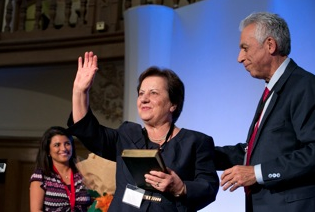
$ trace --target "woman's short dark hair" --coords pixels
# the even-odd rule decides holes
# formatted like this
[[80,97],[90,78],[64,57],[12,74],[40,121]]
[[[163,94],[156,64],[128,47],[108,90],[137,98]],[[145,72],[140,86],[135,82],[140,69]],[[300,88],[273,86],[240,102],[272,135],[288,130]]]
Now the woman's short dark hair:
[[50,144],[52,139],[55,135],[59,135],[66,136],[69,140],[71,142],[72,148],[72,155],[69,161],[70,166],[73,171],[77,172],[76,165],[75,167],[76,154],[74,142],[73,138],[65,128],[58,126],[52,126],[45,131],[40,141],[39,151],[38,152],[36,162],[36,169],[41,169],[46,176],[50,176],[53,171],[53,166],[52,159],[50,156]]
[[169,98],[172,104],[176,105],[176,109],[175,110],[172,114],[173,123],[175,123],[179,117],[181,113],[183,108],[185,91],[183,82],[181,80],[175,72],[169,69],[161,69],[155,66],[151,66],[153,67],[150,67],[146,70],[139,76],[138,81],[137,92],[139,93],[140,88],[142,83],[145,78],[152,76],[156,76],[165,78],[167,82]]

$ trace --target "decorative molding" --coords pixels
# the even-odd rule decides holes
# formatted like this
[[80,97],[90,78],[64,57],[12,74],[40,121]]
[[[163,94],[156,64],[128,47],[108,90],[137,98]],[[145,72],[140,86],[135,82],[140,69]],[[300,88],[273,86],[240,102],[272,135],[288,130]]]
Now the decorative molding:
[[117,126],[122,123],[123,113],[123,104],[124,82],[124,64],[123,60],[119,61],[99,63],[99,70],[96,75],[94,81],[93,85],[90,91],[90,104],[93,111],[98,113],[108,126],[112,127]]

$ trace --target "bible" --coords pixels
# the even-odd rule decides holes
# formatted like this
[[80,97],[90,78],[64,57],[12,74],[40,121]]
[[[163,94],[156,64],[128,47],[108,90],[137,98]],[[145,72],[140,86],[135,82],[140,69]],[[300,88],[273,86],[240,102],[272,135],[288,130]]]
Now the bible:
[[132,176],[133,176],[135,182],[138,187],[145,189],[155,189],[148,183],[146,183],[144,175],[148,173],[152,170],[157,171],[167,172],[164,162],[159,150],[157,149],[125,149],[122,153],[122,158]]

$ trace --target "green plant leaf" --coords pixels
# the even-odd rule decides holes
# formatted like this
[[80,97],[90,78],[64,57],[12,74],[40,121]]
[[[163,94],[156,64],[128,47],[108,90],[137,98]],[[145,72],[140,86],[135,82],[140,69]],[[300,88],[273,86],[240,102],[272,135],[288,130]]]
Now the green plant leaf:
[[99,197],[100,197],[99,193],[97,191],[93,190],[88,190],[89,195],[94,198]]
[[95,208],[97,201],[94,201],[92,205],[90,207],[87,212],[102,212],[99,208]]

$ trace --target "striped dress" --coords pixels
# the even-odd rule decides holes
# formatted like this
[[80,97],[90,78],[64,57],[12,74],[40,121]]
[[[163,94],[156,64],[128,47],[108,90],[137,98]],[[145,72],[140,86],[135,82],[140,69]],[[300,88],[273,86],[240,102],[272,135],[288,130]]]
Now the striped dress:
[[[38,181],[42,183],[41,188],[43,188],[45,192],[44,203],[43,207],[44,211],[55,212],[63,212],[70,211],[70,202],[66,192],[65,185],[61,180],[60,176],[56,173],[52,173],[51,177],[43,175],[41,170],[36,170],[32,175],[29,182]],[[87,192],[86,188],[82,181],[82,177],[80,173],[76,172],[78,173],[74,173],[75,191],[75,212],[86,212],[91,204],[93,202]],[[70,188],[70,184],[68,187]]]

